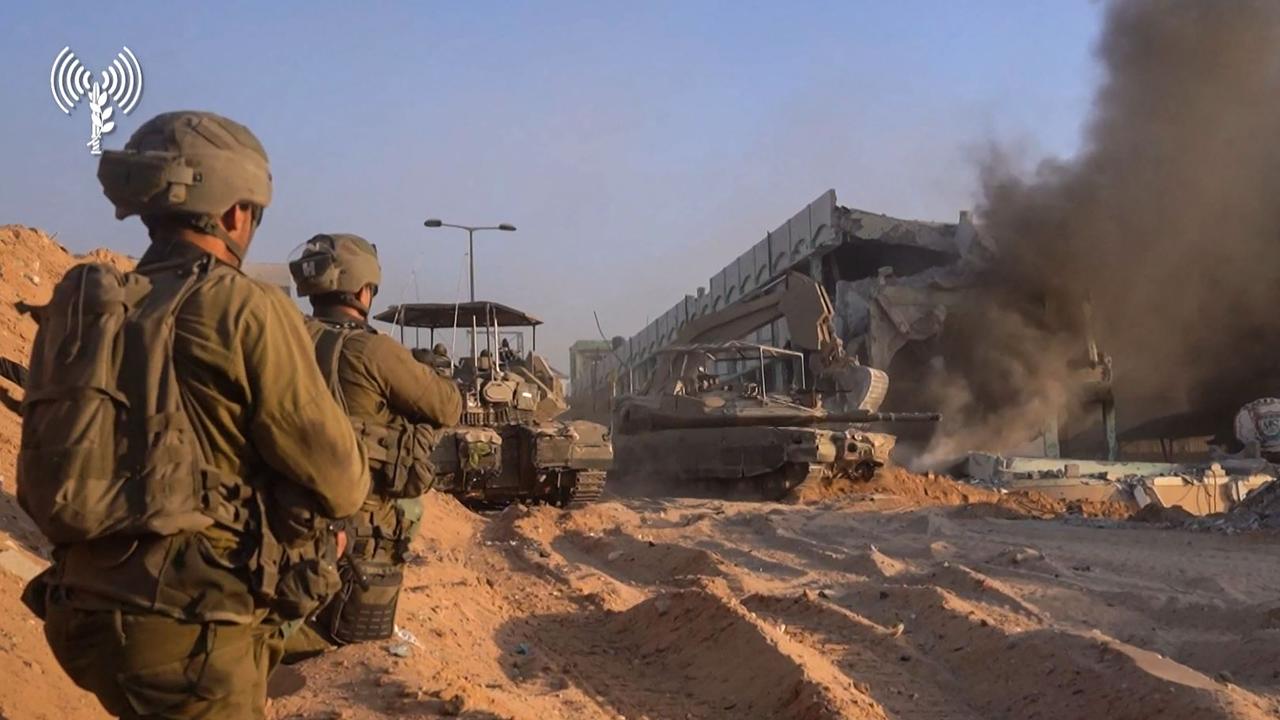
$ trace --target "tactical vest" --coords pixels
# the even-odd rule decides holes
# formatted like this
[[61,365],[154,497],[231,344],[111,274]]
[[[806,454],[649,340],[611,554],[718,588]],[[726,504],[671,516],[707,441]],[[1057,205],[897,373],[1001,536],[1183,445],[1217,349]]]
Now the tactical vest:
[[362,328],[322,323],[316,339],[316,355],[318,364],[335,398],[348,414],[357,435],[365,445],[369,460],[373,492],[376,496],[389,499],[417,497],[429,491],[436,482],[431,462],[431,456],[440,435],[439,431],[427,424],[414,424],[397,417],[387,423],[352,417],[339,380],[339,367],[343,349],[348,339],[354,334],[368,331]]
[[169,535],[205,529],[215,523],[242,530],[249,521],[248,490],[241,479],[218,472],[209,462],[183,406],[173,359],[176,315],[186,299],[209,278],[213,260],[166,262],[125,274],[104,263],[74,266],[55,287],[50,303],[32,311],[39,325],[32,351],[22,409],[23,421],[17,471],[17,497],[22,507],[51,542],[60,547],[111,536]]

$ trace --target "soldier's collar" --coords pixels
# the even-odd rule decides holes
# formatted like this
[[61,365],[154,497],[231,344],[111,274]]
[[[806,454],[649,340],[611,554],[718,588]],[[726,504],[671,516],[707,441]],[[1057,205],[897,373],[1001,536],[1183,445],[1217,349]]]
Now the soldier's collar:
[[338,308],[329,306],[314,307],[311,316],[329,326],[347,329],[363,329],[372,330],[365,319],[356,318]]
[[185,259],[193,260],[202,256],[211,256],[221,263],[239,271],[239,265],[228,262],[226,258],[201,245],[179,236],[165,235],[153,237],[152,242],[138,263],[138,267],[142,268],[164,262]]

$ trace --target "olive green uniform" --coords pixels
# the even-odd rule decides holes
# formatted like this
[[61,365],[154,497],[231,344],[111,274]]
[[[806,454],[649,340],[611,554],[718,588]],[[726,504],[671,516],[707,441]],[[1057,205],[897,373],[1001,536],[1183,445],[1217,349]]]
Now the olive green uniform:
[[[315,535],[292,537],[283,529],[296,520],[304,527],[323,518],[342,518],[357,511],[368,494],[369,476],[365,452],[314,363],[313,347],[296,308],[281,291],[246,277],[239,270],[220,263],[178,310],[172,353],[184,404],[208,462],[224,474],[244,480],[241,496],[227,498],[250,519],[237,529],[219,523],[203,531],[164,536],[109,537],[59,548],[47,578],[46,635],[56,657],[77,685],[94,693],[110,713],[125,718],[262,718],[267,674],[280,653],[278,628],[268,618],[284,551],[292,543],[314,542]],[[204,254],[184,241],[155,242],[139,263],[139,271],[163,260]]]
[[[330,307],[320,307],[309,323],[309,331],[318,344],[324,335],[337,332],[345,335],[337,357],[335,382],[351,418],[379,425],[389,425],[397,421],[441,427],[456,425],[461,418],[462,400],[456,385],[414,359],[409,350],[393,339]],[[347,521],[348,553],[358,562],[373,561],[402,567],[405,553],[422,516],[421,498],[417,497],[394,499],[380,493],[376,481],[359,512]],[[330,645],[311,628],[303,628],[289,638],[288,649],[290,661],[314,655]]]
[[343,346],[338,369],[338,379],[350,416],[386,424],[399,417],[414,423],[427,423],[442,427],[456,425],[461,418],[462,400],[456,385],[413,358],[410,351],[388,335],[378,333],[339,314],[322,309],[317,310],[310,328],[313,338],[325,327],[342,327],[365,330],[351,334]]
[[[462,400],[456,385],[414,359],[409,350],[389,336],[380,334],[361,323],[353,323],[326,308],[318,310],[309,326],[314,339],[325,328],[355,330],[343,344],[337,369],[337,379],[349,417],[385,425],[397,419],[411,423],[445,427],[457,425],[461,418]],[[396,503],[380,495],[375,485],[361,510],[361,514],[370,513],[366,521],[388,533],[395,529]],[[402,505],[421,505],[416,498]],[[375,551],[371,548],[362,553],[372,558]],[[412,537],[411,527],[405,534],[406,541]],[[360,553],[357,541],[351,548]]]

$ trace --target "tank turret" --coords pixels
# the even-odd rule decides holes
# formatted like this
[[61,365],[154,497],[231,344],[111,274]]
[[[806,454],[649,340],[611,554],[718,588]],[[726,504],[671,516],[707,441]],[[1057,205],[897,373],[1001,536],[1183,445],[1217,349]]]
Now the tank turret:
[[858,365],[835,352],[815,376],[802,353],[751,343],[731,342],[671,346],[660,353],[660,367],[645,393],[617,397],[613,410],[616,486],[641,493],[739,495],[743,492],[775,500],[803,481],[841,476],[865,480],[887,462],[897,439],[892,435],[868,429],[876,423],[936,422],[941,416],[933,412],[878,412],[889,382],[884,372]]

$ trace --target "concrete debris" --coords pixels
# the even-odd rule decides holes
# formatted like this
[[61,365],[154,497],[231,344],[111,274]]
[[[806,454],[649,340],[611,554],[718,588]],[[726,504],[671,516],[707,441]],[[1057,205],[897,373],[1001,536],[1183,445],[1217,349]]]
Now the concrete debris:
[[1280,483],[1273,483],[1253,491],[1228,513],[1219,516],[1198,519],[1190,523],[1192,527],[1230,533],[1254,530],[1280,530]]
[[[1140,509],[1153,505],[1165,509],[1177,507],[1191,516],[1215,515],[1232,510],[1252,494],[1269,485],[1279,474],[1275,466],[1255,458],[1227,459],[1201,464],[1103,461],[1073,459],[1006,456],[977,452],[970,453],[961,471],[972,483],[1007,491],[1032,491],[1064,501],[1132,502]],[[1152,510],[1143,519],[1149,522],[1177,522],[1177,518]]]

